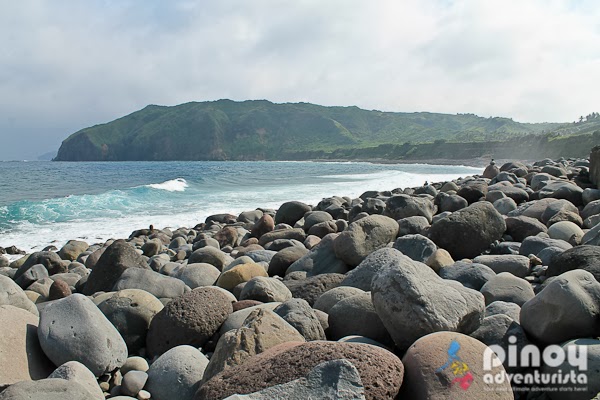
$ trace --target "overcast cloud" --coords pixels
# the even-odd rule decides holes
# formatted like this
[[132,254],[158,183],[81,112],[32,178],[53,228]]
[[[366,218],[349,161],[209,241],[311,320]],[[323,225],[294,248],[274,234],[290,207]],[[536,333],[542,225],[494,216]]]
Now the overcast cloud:
[[267,99],[276,102],[309,102],[326,105],[355,105],[368,109],[414,112],[474,113],[483,116],[506,116],[522,122],[567,121],[600,109],[600,6],[597,1],[507,0],[293,0],[212,0],[208,1],[108,0],[0,0],[0,159],[32,159],[45,152],[57,150],[62,140],[77,130],[126,115],[149,104],[173,105],[186,102],[228,98],[236,100]]

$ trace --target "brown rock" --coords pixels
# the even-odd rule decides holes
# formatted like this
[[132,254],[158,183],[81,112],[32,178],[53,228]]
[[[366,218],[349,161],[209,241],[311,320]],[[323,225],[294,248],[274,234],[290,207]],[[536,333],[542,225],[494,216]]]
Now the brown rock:
[[283,282],[290,290],[294,298],[300,298],[305,300],[312,306],[322,294],[329,290],[339,286],[342,281],[345,277],[345,275],[336,273],[327,273],[318,275],[301,280],[287,280]]
[[275,224],[273,218],[268,214],[264,214],[254,225],[251,231],[251,235],[254,237],[259,238],[264,234],[268,232],[273,231]]
[[232,304],[233,309],[233,313],[234,312],[247,308],[262,304],[264,304],[263,302],[255,300],[240,300],[242,301],[237,301]]
[[48,301],[61,299],[66,297],[72,294],[72,292],[69,286],[65,281],[61,280],[56,280],[51,284],[49,292]]
[[253,263],[247,263],[238,265],[222,273],[215,285],[230,291],[238,285],[248,281],[254,277],[258,276],[269,277],[263,266]]
[[245,363],[227,369],[216,375],[202,386],[196,394],[194,400],[215,399],[223,399],[234,394],[244,394],[251,393],[300,378],[304,376],[317,365],[323,362],[339,359],[345,359],[351,362],[359,372],[365,391],[365,399],[391,399],[395,398],[403,381],[404,369],[400,360],[392,353],[379,347],[361,344],[318,341],[305,343],[287,342],[272,348],[258,355],[249,358]]
[[237,243],[238,237],[238,233],[236,229],[232,227],[225,227],[219,231],[212,237],[218,241],[221,248],[228,246],[234,247]]
[[152,319],[147,337],[147,350],[153,356],[161,354],[174,347],[181,345],[191,345],[195,347],[202,347],[217,331],[233,310],[230,298],[219,290],[208,287],[200,287],[171,301]]

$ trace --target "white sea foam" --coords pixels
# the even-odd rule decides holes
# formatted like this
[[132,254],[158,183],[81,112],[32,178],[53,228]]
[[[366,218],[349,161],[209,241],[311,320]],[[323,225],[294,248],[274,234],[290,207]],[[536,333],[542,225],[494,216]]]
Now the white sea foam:
[[171,192],[183,192],[189,186],[186,180],[182,178],[176,178],[178,179],[169,180],[161,183],[145,185],[147,187],[160,190],[165,190]]

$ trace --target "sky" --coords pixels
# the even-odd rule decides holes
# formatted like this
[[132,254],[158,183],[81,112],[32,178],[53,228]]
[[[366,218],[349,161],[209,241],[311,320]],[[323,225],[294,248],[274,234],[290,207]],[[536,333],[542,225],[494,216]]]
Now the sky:
[[64,138],[83,128],[113,120],[151,104],[174,105],[192,101],[266,99],[278,103],[303,101],[324,105],[357,106],[367,109],[407,112],[473,113],[484,117],[501,116],[524,122],[569,122],[600,108],[600,4],[595,0],[227,0],[85,0],[0,0],[0,160],[31,160],[44,153],[57,150]]

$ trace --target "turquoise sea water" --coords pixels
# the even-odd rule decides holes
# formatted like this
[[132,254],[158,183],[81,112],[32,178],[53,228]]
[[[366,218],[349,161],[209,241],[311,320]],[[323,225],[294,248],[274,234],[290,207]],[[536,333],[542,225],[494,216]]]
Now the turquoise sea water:
[[325,163],[317,162],[88,162],[76,163],[49,162],[0,162],[0,247],[14,245],[27,251],[39,250],[51,243],[59,247],[70,239],[83,239],[90,243],[101,242],[109,238],[127,237],[132,231],[153,224],[157,227],[194,226],[211,214],[225,212],[234,214],[259,207],[277,208],[284,201],[297,200],[315,204],[324,197],[335,195],[356,197],[368,190],[388,190],[421,185],[426,181],[442,181],[482,172],[482,168],[413,164],[376,164],[357,162]]

